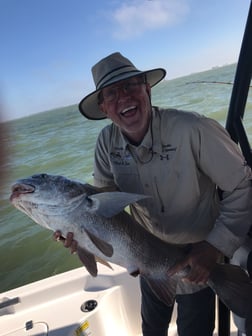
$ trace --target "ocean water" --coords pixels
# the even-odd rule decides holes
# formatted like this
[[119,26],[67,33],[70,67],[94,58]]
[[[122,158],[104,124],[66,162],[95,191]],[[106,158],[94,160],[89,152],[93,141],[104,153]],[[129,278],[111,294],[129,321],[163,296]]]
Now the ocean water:
[[[3,139],[8,149],[8,157],[3,168],[7,171],[0,193],[0,292],[10,289],[68,270],[81,266],[77,256],[72,254],[59,243],[54,242],[52,238],[52,232],[42,228],[12,206],[8,200],[12,183],[17,179],[41,172],[64,175],[69,177],[92,183],[92,167],[95,142],[99,132],[109,121],[88,121],[82,117],[75,105],[45,112],[5,123],[9,133]],[[196,112],[217,119],[224,127],[227,114],[232,88],[231,84],[203,83],[198,82],[233,82],[235,73],[235,66],[234,64],[187,76],[162,82],[152,90],[152,98],[153,104],[165,107],[172,107]],[[244,120],[250,143],[252,143],[252,94],[250,89]]]

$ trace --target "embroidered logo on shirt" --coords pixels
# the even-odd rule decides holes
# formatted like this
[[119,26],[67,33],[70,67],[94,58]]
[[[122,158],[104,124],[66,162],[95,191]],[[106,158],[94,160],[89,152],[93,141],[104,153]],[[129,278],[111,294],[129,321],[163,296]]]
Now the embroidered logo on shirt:
[[160,160],[165,160],[163,159],[169,160],[170,158],[168,154],[166,155],[160,155]]
[[162,144],[162,154],[160,154],[160,160],[170,160],[172,156],[171,154],[175,152],[177,148],[176,147],[172,147],[172,145],[170,144],[164,145],[166,144]]

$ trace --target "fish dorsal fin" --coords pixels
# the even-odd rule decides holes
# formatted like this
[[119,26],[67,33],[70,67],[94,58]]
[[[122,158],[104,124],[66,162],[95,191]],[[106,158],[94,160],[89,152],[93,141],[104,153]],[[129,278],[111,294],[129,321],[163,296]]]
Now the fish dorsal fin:
[[88,236],[93,243],[105,256],[110,257],[113,255],[113,249],[112,245],[101,239],[90,232],[86,229],[85,230]]
[[121,192],[104,192],[102,193],[96,194],[88,197],[93,202],[91,203],[90,207],[91,212],[94,212],[101,216],[103,216],[107,218],[109,218],[119,213],[124,210],[124,208],[130,204],[134,203],[145,198],[149,198],[150,196]]
[[80,247],[77,248],[77,253],[81,261],[86,268],[88,272],[89,272],[91,276],[96,277],[98,272],[97,267],[95,256],[85,249]]

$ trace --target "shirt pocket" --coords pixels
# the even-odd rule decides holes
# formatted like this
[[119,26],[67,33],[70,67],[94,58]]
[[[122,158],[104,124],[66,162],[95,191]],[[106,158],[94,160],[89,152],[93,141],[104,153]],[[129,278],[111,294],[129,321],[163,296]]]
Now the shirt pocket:
[[120,165],[113,164],[112,167],[112,171],[116,185],[118,186],[121,191],[133,193],[143,194],[143,189],[141,184],[139,175],[137,170],[136,167]]

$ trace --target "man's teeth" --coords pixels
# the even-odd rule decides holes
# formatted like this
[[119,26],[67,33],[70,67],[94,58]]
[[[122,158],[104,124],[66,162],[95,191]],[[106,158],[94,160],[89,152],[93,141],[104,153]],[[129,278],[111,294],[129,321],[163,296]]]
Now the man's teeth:
[[121,114],[125,114],[129,111],[136,108],[136,106],[131,106],[129,107],[124,109],[121,113]]

